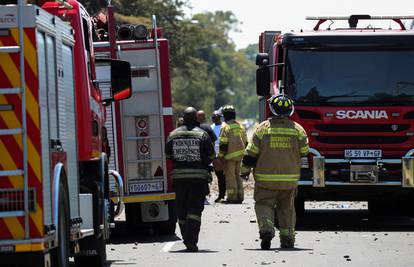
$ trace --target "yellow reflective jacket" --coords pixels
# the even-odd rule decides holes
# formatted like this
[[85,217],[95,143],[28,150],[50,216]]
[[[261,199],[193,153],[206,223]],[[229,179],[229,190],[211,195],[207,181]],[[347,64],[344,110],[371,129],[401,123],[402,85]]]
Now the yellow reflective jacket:
[[225,123],[222,127],[220,131],[219,140],[219,152],[218,157],[224,157],[225,160],[241,160],[243,156],[247,139],[246,132],[243,126],[239,122],[232,120]]
[[253,173],[256,181],[256,186],[272,189],[291,189],[296,188],[300,175],[300,162],[301,158],[307,155],[309,151],[308,140],[306,133],[301,125],[286,118],[279,118],[275,117],[261,123],[254,132],[251,142],[247,146],[242,166],[242,175],[248,174],[251,168],[255,169]]

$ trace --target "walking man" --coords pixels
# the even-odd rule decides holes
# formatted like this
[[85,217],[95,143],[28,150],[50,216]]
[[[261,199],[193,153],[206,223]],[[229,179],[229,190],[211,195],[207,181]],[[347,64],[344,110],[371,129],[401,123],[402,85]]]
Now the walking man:
[[252,167],[255,180],[255,189],[254,193],[255,205],[255,210],[258,223],[262,249],[270,249],[272,239],[275,235],[274,222],[274,207],[276,206],[277,215],[280,228],[279,236],[282,248],[293,248],[295,240],[295,232],[296,216],[294,202],[297,191],[297,184],[300,177],[300,162],[301,158],[307,155],[309,150],[308,143],[308,139],[305,131],[299,124],[288,119],[294,112],[293,101],[284,95],[270,97],[269,104],[273,116],[269,119],[263,122],[256,128],[251,141],[247,147],[245,156],[243,158],[242,171],[241,175],[246,180]]
[[203,110],[199,110],[198,112],[197,110],[197,120],[199,124],[199,127],[205,131],[206,131],[210,138],[214,144],[217,139],[217,138],[213,130],[214,129],[211,129],[210,125],[206,123],[206,115],[204,111]]
[[219,139],[219,152],[218,157],[220,161],[224,161],[224,172],[226,179],[227,201],[231,203],[242,203],[244,199],[244,195],[243,182],[240,177],[240,166],[247,140],[246,132],[244,128],[240,123],[236,121],[236,113],[235,108],[231,105],[225,105],[222,110],[225,123],[221,129]]
[[204,200],[209,191],[208,184],[212,178],[208,169],[210,164],[215,157],[214,146],[207,133],[198,127],[196,116],[197,110],[192,107],[185,108],[183,119],[183,125],[171,132],[166,143],[166,158],[173,160],[173,167],[172,176],[174,189],[176,193],[176,206],[178,221],[183,241],[188,251],[195,252],[199,250],[197,246],[201,223],[201,215],[204,208]]
[[[222,127],[221,115],[218,111],[214,111],[212,115],[211,114],[211,119],[214,123],[210,126],[214,132],[216,136],[215,147],[216,154],[220,153],[219,152],[219,143],[218,138],[220,134],[220,131]],[[219,169],[215,166],[215,172],[218,182],[218,187],[219,193],[218,197],[215,201],[215,202],[219,202],[225,198],[226,188],[226,183],[225,179],[224,170],[223,169]]]

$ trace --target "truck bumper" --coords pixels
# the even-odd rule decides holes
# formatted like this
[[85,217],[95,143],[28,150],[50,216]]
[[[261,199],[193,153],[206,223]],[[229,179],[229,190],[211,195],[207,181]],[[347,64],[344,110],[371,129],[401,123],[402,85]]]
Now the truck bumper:
[[357,185],[353,184],[351,185],[332,185],[324,187],[320,187],[316,188],[311,185],[303,185],[298,187],[298,198],[303,200],[316,201],[366,201],[382,199],[404,199],[407,197],[413,197],[414,190],[408,188],[404,188],[400,186],[390,186],[372,185],[368,186],[364,185]]
[[[124,199],[124,203],[132,203],[151,202],[162,201],[175,200],[175,193],[161,193],[159,194],[149,194],[124,196],[123,201]],[[113,199],[113,201],[116,201],[116,199]]]
[[35,252],[31,252],[11,253],[0,253],[0,267],[2,266],[6,267],[13,266],[30,267],[34,266],[39,267],[47,267],[52,266],[51,260],[51,256],[49,251],[46,252],[42,251]]
[[[406,155],[400,159],[327,159],[320,154],[316,149],[310,149],[311,153],[315,155],[313,158],[313,176],[311,181],[299,181],[299,185],[304,186],[310,186],[319,188],[329,186],[393,186],[407,188],[414,188],[414,159],[412,150],[408,151]],[[349,181],[331,181],[326,177],[325,164],[349,164],[349,175],[350,173]],[[402,176],[400,181],[389,181],[383,180],[379,181],[379,170],[383,164],[400,165]]]
[[38,267],[47,266],[51,266],[51,262],[50,251],[54,246],[54,238],[38,238],[40,239],[20,240],[0,240],[0,266],[40,266]]

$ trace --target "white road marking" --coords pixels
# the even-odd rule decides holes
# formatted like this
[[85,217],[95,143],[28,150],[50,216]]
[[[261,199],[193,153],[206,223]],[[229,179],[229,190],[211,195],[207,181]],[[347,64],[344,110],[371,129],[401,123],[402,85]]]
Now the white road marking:
[[175,244],[177,242],[173,241],[175,242],[168,242],[161,250],[161,252],[169,252]]

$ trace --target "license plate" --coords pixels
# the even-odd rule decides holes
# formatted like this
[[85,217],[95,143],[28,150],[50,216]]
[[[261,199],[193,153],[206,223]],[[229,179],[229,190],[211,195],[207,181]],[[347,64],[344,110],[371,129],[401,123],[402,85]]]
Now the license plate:
[[132,193],[151,192],[157,192],[162,191],[164,190],[163,185],[163,181],[158,181],[154,182],[146,182],[130,184],[129,187],[129,192]]
[[382,156],[382,150],[374,149],[352,149],[349,150],[345,150],[345,154],[344,152],[346,158],[381,158]]

